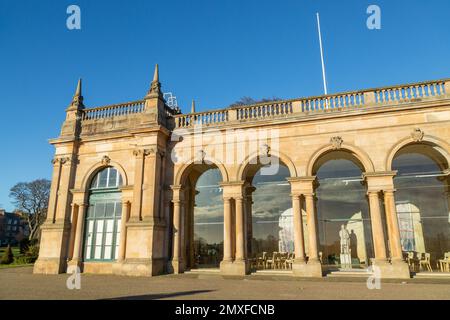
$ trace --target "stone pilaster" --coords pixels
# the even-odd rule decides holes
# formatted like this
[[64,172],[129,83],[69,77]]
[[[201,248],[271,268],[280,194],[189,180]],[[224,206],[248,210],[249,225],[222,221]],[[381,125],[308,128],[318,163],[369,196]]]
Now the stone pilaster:
[[[397,172],[394,171],[390,172],[383,172],[365,173],[364,177],[367,183],[369,204],[371,219],[372,234],[375,252],[375,256],[374,265],[380,268],[382,278],[392,278],[405,279],[410,278],[410,272],[407,263],[403,261],[400,239],[400,233],[395,203],[393,178]],[[386,220],[390,251],[390,262],[388,262],[386,250],[386,245],[383,224],[379,202],[380,204],[379,194],[383,191]]]
[[[294,226],[295,252],[296,257],[292,266],[294,276],[301,277],[322,277],[322,266],[318,257],[317,230],[314,193],[314,184],[317,177],[311,176],[313,177],[303,177],[289,178],[287,179],[291,185],[291,193],[293,204]],[[305,244],[302,216],[302,195],[304,200],[307,217],[308,241],[308,260],[305,259]]]
[[173,194],[173,230],[172,253],[172,258],[171,262],[169,266],[169,271],[176,274],[184,272],[184,264],[182,258],[182,240],[181,236],[182,220],[182,208],[183,204],[182,197],[183,194],[181,186],[172,186]]
[[[54,274],[65,272],[68,255],[68,249],[70,240],[71,224],[70,220],[71,208],[70,204],[72,196],[69,191],[73,186],[75,163],[75,154],[64,155],[56,156],[53,162],[54,167],[51,186],[51,192],[49,202],[49,215],[45,222],[41,227],[41,237],[39,257],[34,266],[33,273]],[[70,142],[70,147],[74,148],[73,142]]]

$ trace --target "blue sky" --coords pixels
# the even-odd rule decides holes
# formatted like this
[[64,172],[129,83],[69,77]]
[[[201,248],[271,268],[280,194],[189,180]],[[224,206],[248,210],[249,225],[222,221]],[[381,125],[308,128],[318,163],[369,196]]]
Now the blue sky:
[[[343,1],[307,0],[300,1],[230,0],[161,1],[141,0],[120,1],[0,0],[0,104],[2,115],[0,170],[0,208],[13,209],[8,196],[10,188],[17,182],[50,177],[53,148],[46,140],[58,136],[65,109],[72,99],[78,77],[83,77],[85,104],[90,107],[139,99],[144,96],[151,80],[155,62],[159,63],[162,88],[175,94],[183,110],[188,111],[191,99],[195,99],[198,110],[224,107],[244,96],[289,98],[323,94],[315,14],[318,10],[321,15],[329,90],[335,92],[450,77],[450,2],[446,0],[412,1],[348,0]],[[66,28],[66,9],[71,3],[81,7],[82,30],[71,31]],[[382,29],[373,31],[366,27],[366,9],[371,4],[378,4],[382,11]]]

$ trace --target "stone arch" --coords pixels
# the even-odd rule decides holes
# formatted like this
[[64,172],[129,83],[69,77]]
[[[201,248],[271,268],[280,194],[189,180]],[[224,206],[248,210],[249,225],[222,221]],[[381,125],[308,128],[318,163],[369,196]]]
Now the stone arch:
[[[297,177],[297,170],[292,160],[285,154],[281,152],[277,151],[271,151],[270,153],[271,157],[274,156],[280,160],[288,169],[290,173],[291,177]],[[256,159],[257,159],[260,154],[259,152],[254,152],[247,157],[244,162],[240,165],[238,169],[237,174],[235,181],[241,181],[245,180],[245,174],[246,170],[251,162]]]
[[315,165],[320,158],[326,154],[335,151],[347,152],[358,160],[363,167],[365,173],[370,172],[375,172],[375,168],[372,161],[366,152],[350,144],[344,142],[338,150],[332,145],[327,145],[322,147],[314,153],[312,157],[309,159],[307,167],[307,176],[314,176],[314,169]]
[[[183,185],[190,172],[190,169],[197,164],[201,164],[195,159],[191,159],[188,163],[184,164],[180,169],[178,169],[176,175],[175,173],[174,185],[178,186],[179,185]],[[205,157],[204,162],[209,165],[217,167],[221,173],[223,181],[224,182],[228,182],[229,180],[229,176],[226,167],[219,161],[215,159],[209,157]]]
[[397,153],[402,149],[407,146],[417,144],[427,145],[431,147],[441,156],[446,159],[447,165],[448,170],[450,163],[450,154],[449,152],[450,148],[449,144],[445,141],[435,137],[427,135],[425,135],[421,141],[417,141],[410,137],[405,138],[396,143],[389,151],[385,161],[385,165],[386,171],[392,171],[392,164]]
[[114,167],[120,174],[122,178],[123,186],[128,186],[128,177],[125,170],[122,165],[115,161],[111,160],[110,159],[106,165],[103,161],[97,162],[97,163],[90,167],[86,174],[85,174],[81,184],[81,190],[82,190],[87,192],[90,186],[92,180],[98,172],[105,168],[110,167]]

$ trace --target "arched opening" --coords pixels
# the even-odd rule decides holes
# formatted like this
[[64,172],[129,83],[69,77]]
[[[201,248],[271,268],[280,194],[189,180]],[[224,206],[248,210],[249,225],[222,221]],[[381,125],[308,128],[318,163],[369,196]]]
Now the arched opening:
[[186,215],[184,223],[184,240],[186,245],[184,255],[187,269],[204,268],[218,268],[223,258],[224,226],[223,213],[223,203],[222,188],[220,184],[223,180],[220,170],[215,165],[195,164],[190,168],[184,184],[185,202],[185,209]]
[[288,262],[293,260],[294,248],[294,235],[293,224],[292,201],[290,196],[291,190],[290,184],[287,180],[291,175],[287,166],[280,161],[277,168],[265,166],[260,163],[248,165],[244,172],[244,179],[246,183],[244,190],[244,206],[247,230],[246,245],[247,253],[252,269],[289,269],[292,265]]
[[84,261],[115,261],[117,258],[120,239],[120,230],[122,209],[121,202],[121,193],[120,188],[122,185],[122,178],[119,172],[113,167],[107,167],[96,173],[91,182],[89,192],[88,208],[85,223],[84,248],[83,253]]
[[332,151],[320,157],[314,167],[314,173],[317,177],[317,182],[315,190],[316,196],[316,207],[318,223],[319,245],[319,256],[324,267],[331,270],[337,268],[349,269],[356,268],[365,268],[369,265],[370,259],[374,257],[369,206],[366,194],[367,189],[362,176],[365,167],[350,153],[343,151]]
[[450,193],[448,164],[445,158],[430,145],[422,144],[412,144],[404,147],[398,151],[393,160],[392,168],[398,172],[394,178],[396,206],[399,224],[402,249],[412,270],[414,271],[426,270],[424,271],[442,270],[439,260],[443,259],[450,250]]

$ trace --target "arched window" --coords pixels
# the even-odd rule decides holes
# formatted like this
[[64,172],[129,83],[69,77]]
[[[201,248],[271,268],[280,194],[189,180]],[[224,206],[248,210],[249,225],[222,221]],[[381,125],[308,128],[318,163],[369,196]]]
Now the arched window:
[[120,237],[120,229],[122,209],[121,202],[121,192],[119,188],[122,186],[122,178],[119,172],[113,167],[108,167],[98,172],[93,179],[89,191],[89,206],[86,217],[85,226],[84,257],[84,261],[113,261],[117,259]]
[[[363,181],[362,175],[363,169],[361,164],[347,152],[336,151],[324,155],[315,166],[317,179],[316,197],[320,250],[323,264],[329,267],[356,268],[368,266],[370,258],[374,258],[370,216],[368,202],[366,196],[367,189]],[[348,248],[341,248],[341,242],[342,228],[346,229],[350,244]],[[348,251],[347,256],[342,255]],[[340,261],[345,257],[346,261]]]
[[201,174],[195,185],[195,206],[193,210],[194,255],[195,266],[199,268],[218,267],[223,258],[223,238],[224,240],[223,200],[222,189],[219,184],[222,180],[220,170],[216,168],[212,168]]
[[[281,255],[286,257],[294,252],[294,239],[293,224],[292,201],[290,196],[291,188],[287,180],[290,176],[289,170],[284,164],[280,163],[278,170],[275,174],[266,174],[263,170],[264,167],[260,165],[250,165],[246,171],[247,173],[246,179],[250,186],[246,192],[247,199],[244,203],[248,206],[248,224],[247,228],[248,236],[248,256],[256,261],[261,258],[271,259],[275,256]],[[283,263],[274,263],[265,267],[278,268],[284,268]]]
[[394,181],[396,192],[395,196],[401,239],[402,249],[421,260],[426,259],[426,254],[430,259],[430,267],[434,269],[438,268],[440,258],[444,259],[445,253],[450,251],[450,194],[448,167],[447,161],[430,146],[417,144],[406,146],[397,153],[392,164],[393,169],[398,171]]

